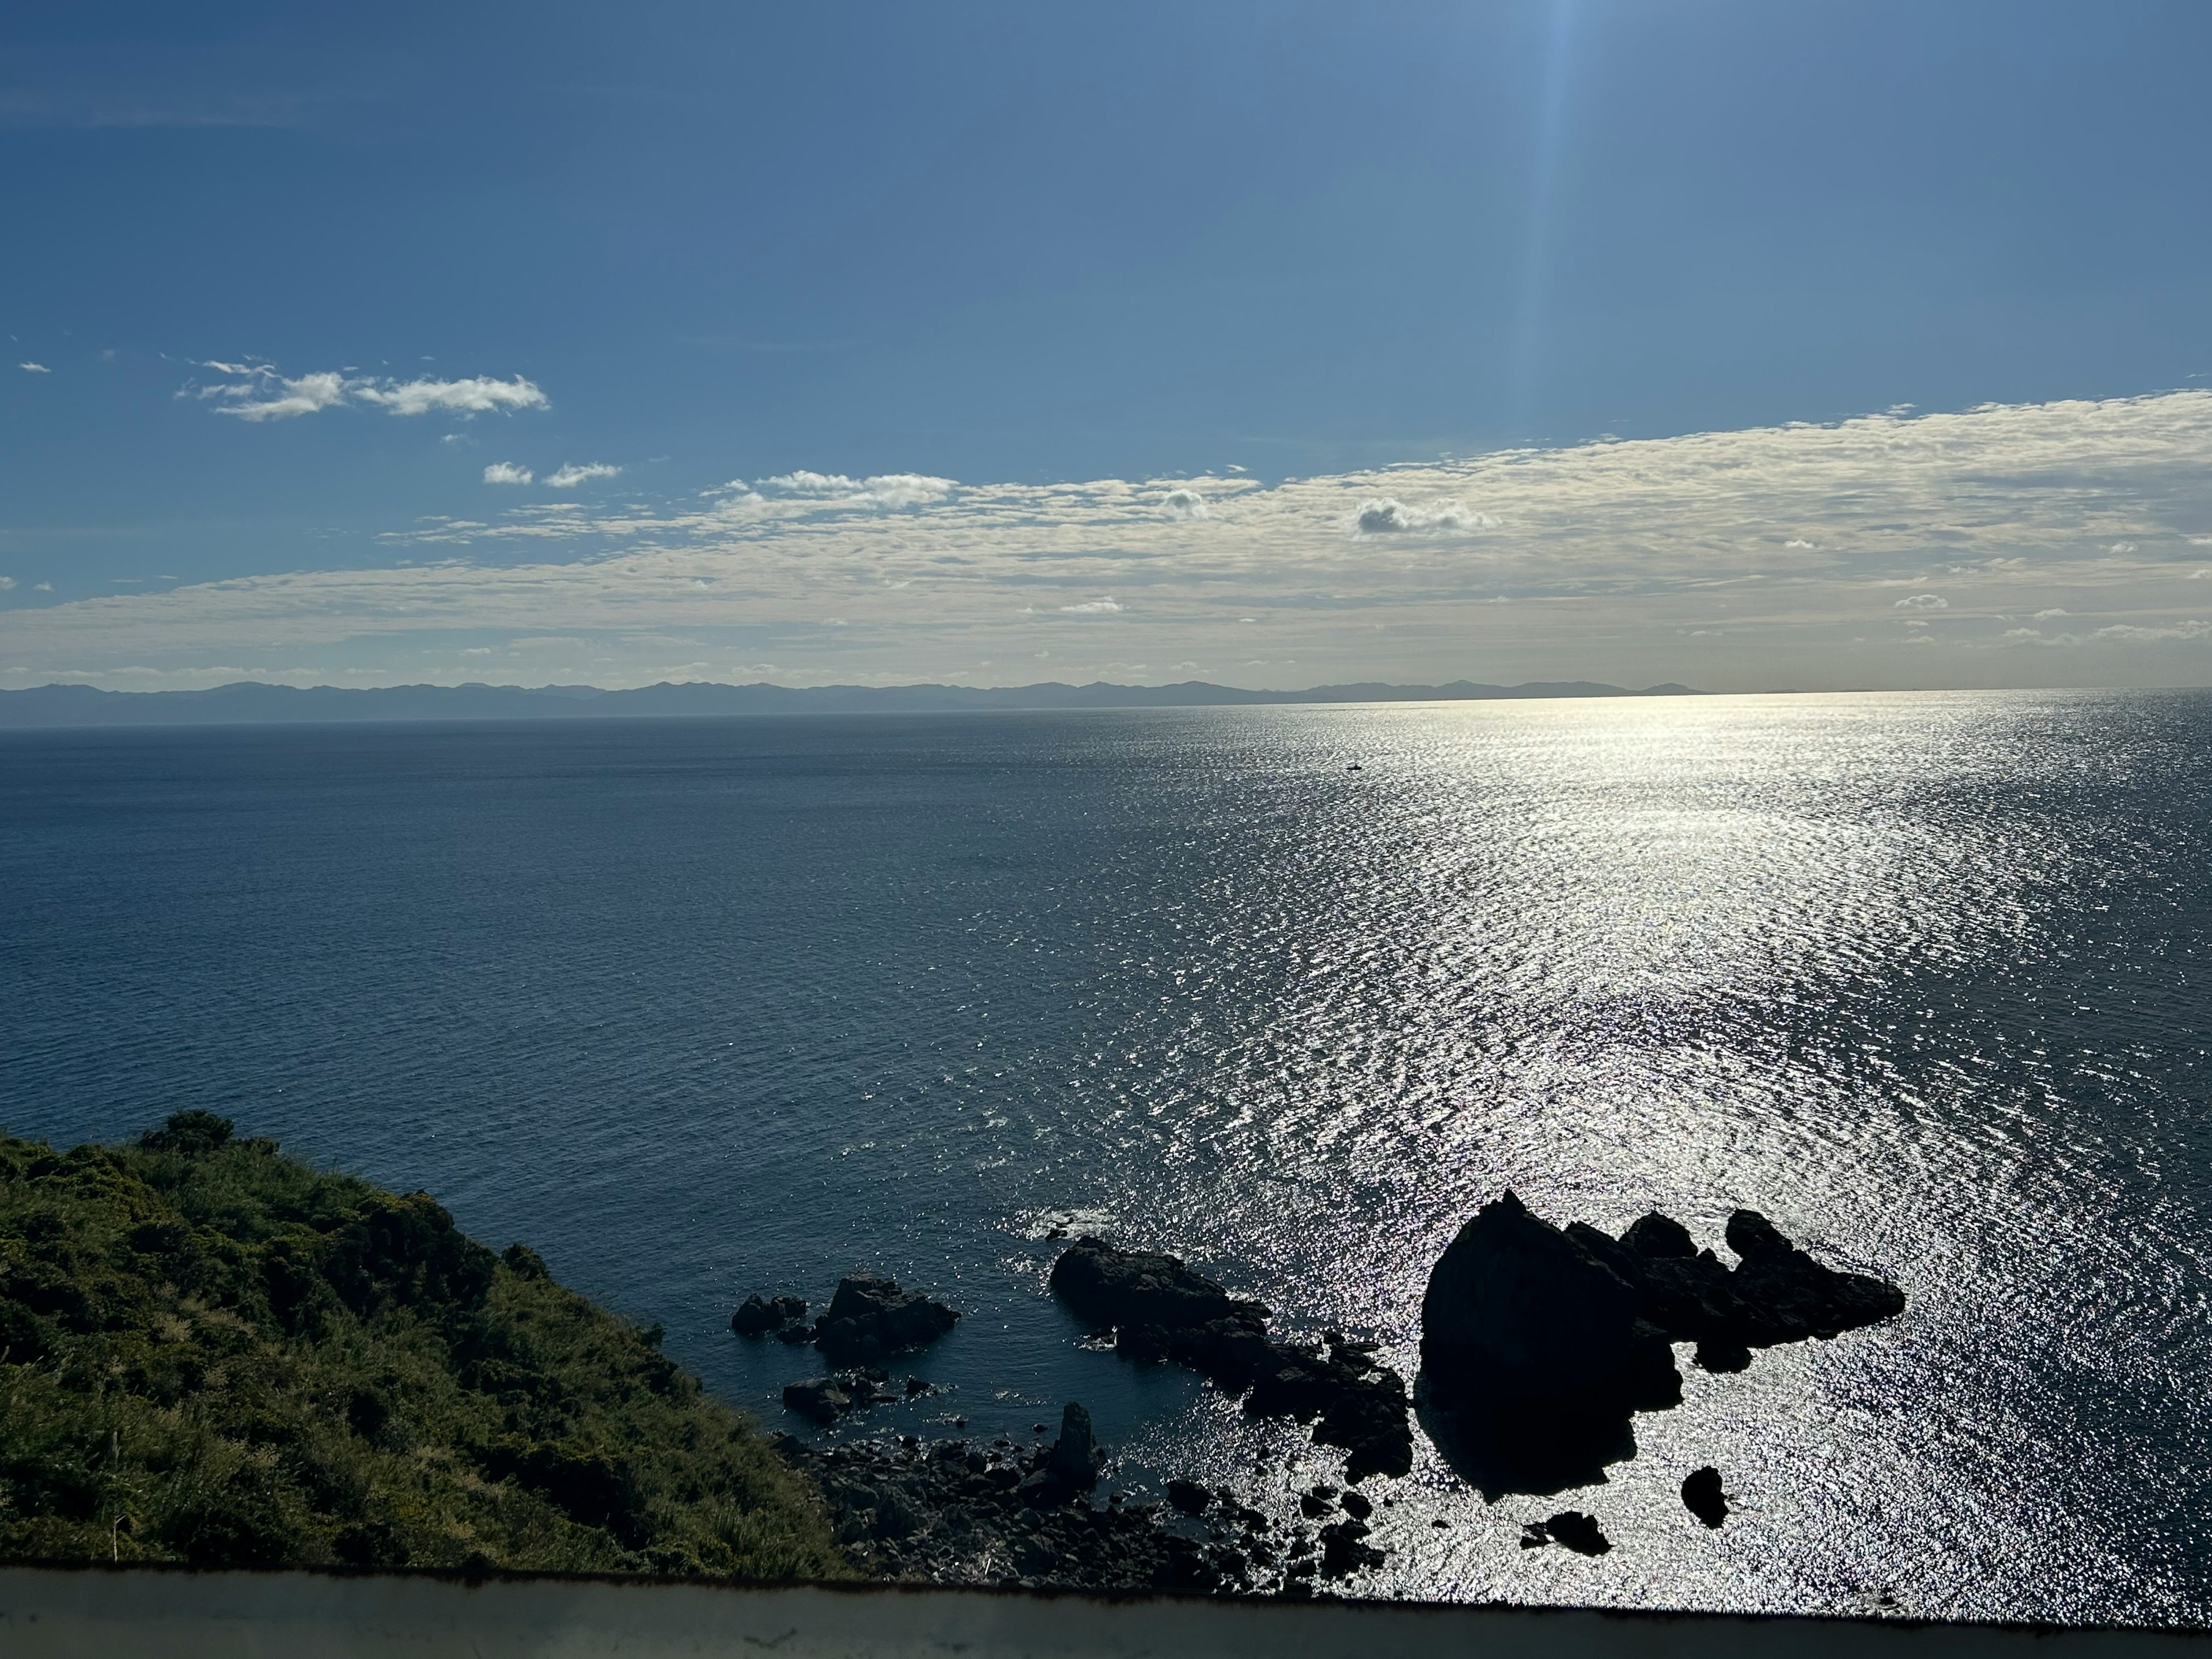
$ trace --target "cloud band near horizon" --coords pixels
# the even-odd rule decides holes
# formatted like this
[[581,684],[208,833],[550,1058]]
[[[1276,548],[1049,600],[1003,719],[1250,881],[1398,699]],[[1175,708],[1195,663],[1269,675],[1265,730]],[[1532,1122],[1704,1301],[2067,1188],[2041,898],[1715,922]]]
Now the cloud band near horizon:
[[[2185,391],[2136,398],[1896,415],[1422,462],[1267,484],[1238,476],[1032,485],[800,472],[726,485],[678,501],[522,501],[480,520],[441,520],[386,532],[383,562],[192,585],[159,592],[0,610],[0,685],[65,681],[141,690],[248,678],[343,684],[573,680],[617,687],[666,678],[1017,684],[1044,678],[1212,679],[1270,687],[1362,680],[1528,679],[1676,680],[1717,688],[2206,683],[2212,665],[2212,392]],[[260,374],[236,402],[349,398],[398,413],[531,407],[511,381],[317,386]],[[598,462],[549,476],[561,486],[617,471]]]

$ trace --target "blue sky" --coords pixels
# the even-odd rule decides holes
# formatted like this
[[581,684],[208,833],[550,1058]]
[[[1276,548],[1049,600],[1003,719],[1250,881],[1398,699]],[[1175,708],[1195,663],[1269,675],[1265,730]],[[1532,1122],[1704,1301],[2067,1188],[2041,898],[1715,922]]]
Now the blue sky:
[[246,677],[307,681],[1209,678],[1243,683],[1581,677],[1715,684],[2201,684],[2212,679],[2212,413],[2210,10],[2198,4],[1785,4],[1534,0],[1518,4],[1024,7],[44,5],[0,13],[0,317],[9,360],[0,410],[0,684],[191,685]]

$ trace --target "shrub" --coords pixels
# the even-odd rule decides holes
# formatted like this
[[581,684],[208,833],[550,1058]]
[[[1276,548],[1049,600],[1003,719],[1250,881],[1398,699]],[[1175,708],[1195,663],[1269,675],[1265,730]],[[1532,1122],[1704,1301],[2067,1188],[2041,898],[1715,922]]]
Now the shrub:
[[740,1414],[714,1401],[642,1331],[559,1285],[526,1245],[496,1255],[465,1235],[427,1194],[398,1196],[349,1176],[314,1170],[210,1113],[181,1112],[130,1146],[53,1149],[0,1134],[0,1559],[173,1559],[207,1565],[401,1565],[783,1577],[845,1575],[817,1496]]

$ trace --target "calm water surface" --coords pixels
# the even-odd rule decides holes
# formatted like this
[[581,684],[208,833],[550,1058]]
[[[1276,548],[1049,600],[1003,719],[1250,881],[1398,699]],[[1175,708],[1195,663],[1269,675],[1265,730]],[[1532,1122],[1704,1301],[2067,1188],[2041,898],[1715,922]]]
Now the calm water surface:
[[[1251,1425],[1194,1376],[1093,1352],[1042,1291],[1050,1229],[1072,1223],[1188,1255],[1300,1330],[1334,1324],[1378,1337],[1411,1377],[1426,1269],[1463,1218],[1508,1184],[1545,1215],[1618,1227],[1656,1204],[1714,1243],[1730,1206],[1759,1206],[1831,1260],[1898,1279],[1912,1299],[1896,1325],[1765,1353],[1741,1376],[1686,1371],[1684,1407],[1637,1419],[1640,1455],[1598,1488],[1486,1505],[1428,1450],[1376,1522],[1392,1555],[1370,1594],[2100,1620],[2212,1620],[2207,951],[2212,944],[2212,696],[2010,693],[557,726],[11,734],[0,748],[0,1123],[59,1141],[125,1135],[183,1106],[216,1109],[313,1158],[438,1195],[488,1243],[533,1242],[568,1282],[668,1328],[670,1350],[766,1419],[810,1353],[729,1337],[729,1309],[753,1288],[824,1296],[840,1273],[870,1267],[954,1299],[968,1318],[915,1369],[951,1389],[845,1431],[1030,1435],[1068,1397],[1090,1404],[1133,1487],[1188,1470],[1267,1498],[1336,1469],[1283,1425]],[[1599,1515],[1616,1548],[1598,1560],[1515,1547],[1521,1522],[1570,1503]],[[1717,1463],[1741,1512],[1709,1534],[1679,1504],[1683,1473]]]

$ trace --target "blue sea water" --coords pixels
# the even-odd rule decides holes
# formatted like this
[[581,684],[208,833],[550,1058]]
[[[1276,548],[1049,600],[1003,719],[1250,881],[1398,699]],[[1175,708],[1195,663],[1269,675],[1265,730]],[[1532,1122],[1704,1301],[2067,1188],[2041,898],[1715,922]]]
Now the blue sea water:
[[[1427,1447],[1376,1521],[1390,1563],[1359,1588],[1380,1595],[2071,1620],[2212,1620],[2212,1279],[2206,1050],[2212,1036],[2212,695],[2067,693],[1823,696],[649,723],[20,733],[0,736],[0,1127],[63,1142],[127,1135],[185,1106],[214,1109],[313,1159],[437,1196],[487,1243],[532,1242],[566,1281],[647,1321],[719,1392],[787,1428],[776,1393],[813,1355],[726,1333],[747,1291],[826,1295],[841,1273],[871,1267],[956,1302],[967,1317],[912,1368],[948,1390],[840,1430],[1030,1437],[1071,1397],[1090,1405],[1130,1487],[1188,1470],[1275,1504],[1338,1467],[1284,1424],[1252,1425],[1193,1376],[1098,1352],[1044,1293],[1055,1227],[1176,1251],[1276,1309],[1279,1328],[1372,1334],[1411,1377],[1426,1270],[1462,1220],[1507,1185],[1547,1216],[1619,1227],[1656,1205],[1715,1244],[1731,1206],[1754,1206],[1832,1261],[1893,1276],[1911,1297],[1895,1324],[1763,1353],[1738,1376],[1686,1370],[1686,1404],[1638,1420],[1638,1456],[1580,1493],[1486,1504]],[[1521,1522],[1570,1504],[1598,1515],[1615,1548],[1596,1559],[1515,1547]],[[1707,1533],[1675,1496],[1683,1473],[1718,1466],[1740,1513]]]

